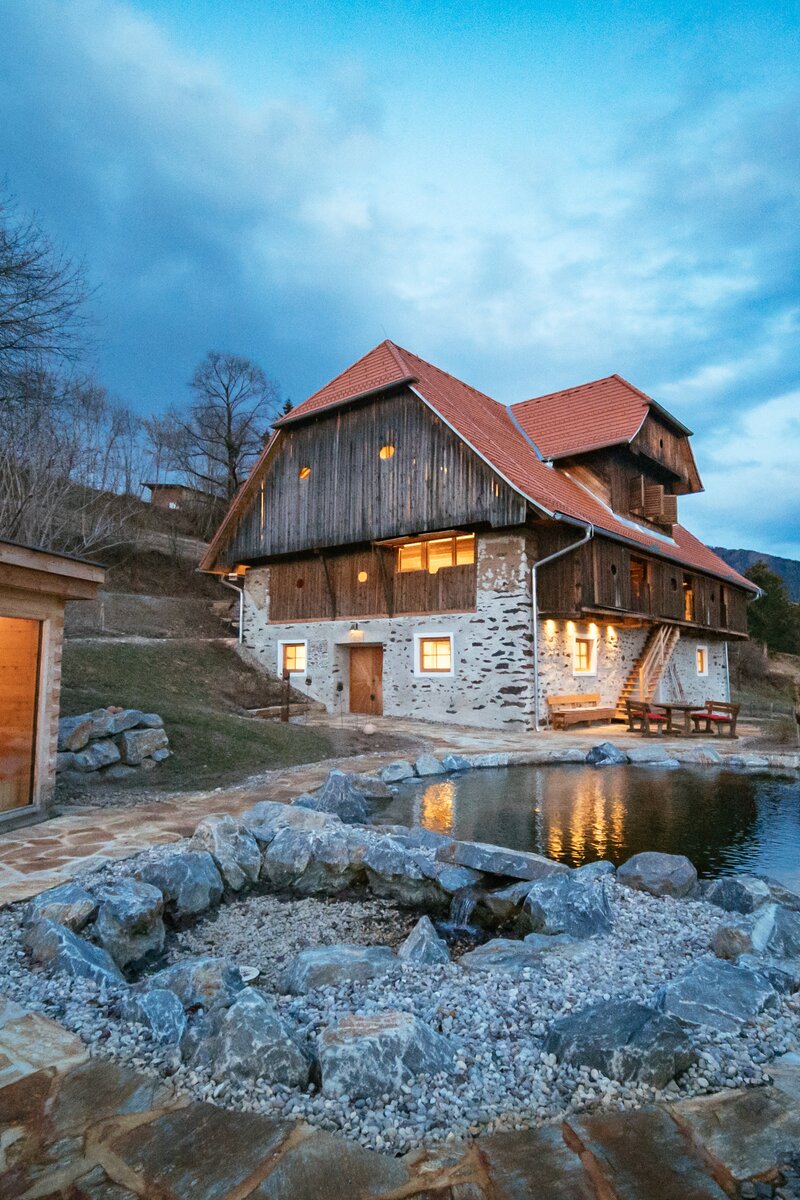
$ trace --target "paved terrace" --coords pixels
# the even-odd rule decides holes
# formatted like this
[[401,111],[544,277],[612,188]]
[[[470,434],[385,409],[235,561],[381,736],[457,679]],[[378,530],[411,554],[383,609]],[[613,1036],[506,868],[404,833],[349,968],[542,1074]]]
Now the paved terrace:
[[[128,858],[151,846],[176,841],[191,835],[198,822],[209,813],[227,812],[235,816],[262,799],[285,801],[321,785],[332,766],[360,772],[373,772],[395,759],[428,750],[438,753],[508,753],[519,758],[567,749],[587,749],[601,741],[612,740],[623,748],[660,748],[677,755],[712,749],[725,756],[760,755],[764,766],[800,768],[800,752],[768,753],[759,749],[759,730],[745,724],[737,741],[714,736],[694,738],[661,737],[645,739],[617,724],[587,727],[566,732],[547,731],[537,735],[447,725],[406,719],[374,718],[379,733],[405,735],[409,744],[406,750],[363,755],[271,771],[234,787],[194,793],[179,793],[156,800],[110,807],[74,807],[39,825],[0,834],[0,906],[31,897],[109,859]],[[304,719],[317,725],[342,724],[341,720],[314,716]]]

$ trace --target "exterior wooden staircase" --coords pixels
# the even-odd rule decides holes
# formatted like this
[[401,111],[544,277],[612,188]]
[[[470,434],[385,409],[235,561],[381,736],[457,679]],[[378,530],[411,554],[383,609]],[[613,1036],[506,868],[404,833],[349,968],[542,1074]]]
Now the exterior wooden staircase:
[[680,627],[664,624],[657,624],[652,627],[641,653],[631,668],[617,702],[616,715],[618,719],[627,720],[626,701],[631,700],[651,701],[660,680],[669,663],[680,636]]

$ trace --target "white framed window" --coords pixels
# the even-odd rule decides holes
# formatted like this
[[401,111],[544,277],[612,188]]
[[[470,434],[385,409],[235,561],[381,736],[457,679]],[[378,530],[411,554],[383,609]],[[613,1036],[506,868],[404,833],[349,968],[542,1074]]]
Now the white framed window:
[[707,677],[709,672],[708,650],[707,646],[697,646],[695,652],[695,659],[697,675],[700,677]]
[[305,674],[307,667],[307,641],[290,641],[286,640],[278,643],[277,667],[279,677],[283,678],[283,674],[287,671],[291,674]]
[[597,637],[590,634],[576,634],[573,643],[573,676],[594,676],[597,672]]
[[455,659],[454,636],[451,632],[432,631],[428,632],[415,633],[414,642],[414,674],[420,676],[452,677],[455,673]]

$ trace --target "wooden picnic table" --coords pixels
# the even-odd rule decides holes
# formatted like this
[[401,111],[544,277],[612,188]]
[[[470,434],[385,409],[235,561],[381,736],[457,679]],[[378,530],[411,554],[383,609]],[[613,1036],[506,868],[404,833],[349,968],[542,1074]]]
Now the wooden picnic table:
[[[664,711],[667,717],[667,732],[681,734],[685,736],[693,736],[690,713],[698,711],[698,703],[691,704],[683,702],[669,702],[667,703],[653,703],[650,707],[656,711]],[[682,721],[679,725],[673,721],[673,713],[682,714]]]

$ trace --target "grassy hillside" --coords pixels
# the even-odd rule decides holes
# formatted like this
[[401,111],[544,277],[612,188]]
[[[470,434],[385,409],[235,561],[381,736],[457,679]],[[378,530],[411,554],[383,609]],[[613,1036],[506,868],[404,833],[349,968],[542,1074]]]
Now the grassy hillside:
[[353,733],[353,748],[340,746],[338,738],[301,726],[258,720],[242,715],[242,710],[278,702],[280,684],[242,662],[233,649],[223,644],[189,644],[137,645],[113,643],[76,644],[67,642],[64,651],[61,713],[69,716],[113,703],[161,713],[175,755],[160,767],[123,786],[170,791],[200,789],[237,781],[270,768],[320,760],[337,754],[358,752],[360,734]]

